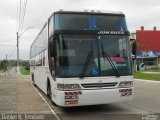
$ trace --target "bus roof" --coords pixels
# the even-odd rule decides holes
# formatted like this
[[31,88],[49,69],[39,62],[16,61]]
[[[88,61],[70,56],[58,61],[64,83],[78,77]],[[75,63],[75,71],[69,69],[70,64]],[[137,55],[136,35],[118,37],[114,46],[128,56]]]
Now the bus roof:
[[84,14],[89,15],[87,14],[100,15],[105,15],[118,16],[126,16],[121,12],[105,11],[95,10],[91,10],[77,11],[68,11],[58,10],[60,11],[56,11],[51,15],[52,17],[52,15],[57,13],[58,14]]

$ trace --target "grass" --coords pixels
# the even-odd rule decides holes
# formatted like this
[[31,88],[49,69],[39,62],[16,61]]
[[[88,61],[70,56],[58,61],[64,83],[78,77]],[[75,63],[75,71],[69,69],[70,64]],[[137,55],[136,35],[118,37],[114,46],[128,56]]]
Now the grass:
[[5,72],[1,70],[0,71],[1,74]]
[[139,72],[135,72],[133,75],[134,78],[136,79],[140,79],[151,80],[160,81],[160,74],[150,74]]
[[6,70],[1,68],[0,67],[0,72],[4,72]]
[[30,75],[30,71],[25,68],[26,67],[21,67],[20,70],[22,75]]

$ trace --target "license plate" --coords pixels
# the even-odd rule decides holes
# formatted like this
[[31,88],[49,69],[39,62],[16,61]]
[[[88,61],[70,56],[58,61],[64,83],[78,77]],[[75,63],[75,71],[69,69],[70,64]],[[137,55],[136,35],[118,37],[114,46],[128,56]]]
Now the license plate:
[[65,99],[78,99],[78,96],[65,96]]

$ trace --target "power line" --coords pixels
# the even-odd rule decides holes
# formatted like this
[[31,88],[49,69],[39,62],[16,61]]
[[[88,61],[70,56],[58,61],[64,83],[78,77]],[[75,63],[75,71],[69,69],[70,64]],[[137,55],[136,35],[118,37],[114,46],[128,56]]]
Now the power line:
[[17,37],[17,70],[19,75],[19,43],[20,39],[19,32],[21,36],[24,32],[22,33],[21,34],[22,31],[24,22],[26,9],[27,5],[27,0],[26,1],[24,0],[23,13],[21,9],[22,9],[22,5],[21,0],[20,1],[20,10],[19,14],[20,12],[19,17],[19,28],[17,32],[16,31]]
[[18,32],[20,29],[21,17],[21,6],[22,8],[21,0],[20,0],[19,7],[19,25]]
[[21,26],[21,32],[22,32],[24,21],[24,20],[26,13],[27,1],[28,0],[24,1],[23,13]]
[[16,17],[17,15],[16,22],[16,28],[18,31],[18,18],[19,20],[18,13],[19,13],[18,8],[18,0],[17,1],[17,12]]
[[19,34],[21,32],[21,28],[23,16],[24,11],[23,13],[22,1],[21,3],[21,12],[20,17],[19,28],[19,32],[18,30]]
[[15,49],[8,55],[8,59],[9,59],[15,54],[13,54],[16,50],[16,46]]
[[20,9],[19,22],[19,28],[18,32],[21,33],[23,28],[25,17],[26,13],[27,3],[28,0],[24,0],[24,3],[22,7],[22,1],[20,4]]
[[[27,1],[29,0],[24,0],[24,3],[23,0],[17,0],[17,30],[18,32],[22,32],[23,27],[25,19],[27,5]],[[17,46],[18,45],[12,45],[4,44],[0,44],[1,47],[7,47],[5,46],[12,47],[16,47],[14,49],[9,56],[10,59],[11,54],[12,56],[15,51]],[[14,40],[1,40],[0,43],[5,42],[10,42]]]

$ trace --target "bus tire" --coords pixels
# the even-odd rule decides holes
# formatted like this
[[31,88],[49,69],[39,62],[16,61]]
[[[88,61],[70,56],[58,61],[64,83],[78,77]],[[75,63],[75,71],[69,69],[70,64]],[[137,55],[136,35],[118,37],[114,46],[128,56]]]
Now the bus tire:
[[34,74],[32,74],[32,82],[33,86],[36,86],[34,76]]
[[52,96],[51,87],[49,80],[48,79],[47,91],[47,96],[48,96],[50,100],[52,100]]
[[58,106],[53,102],[55,101],[52,101],[52,95],[51,86],[49,81],[48,79],[47,91],[47,95],[51,102],[54,106]]

